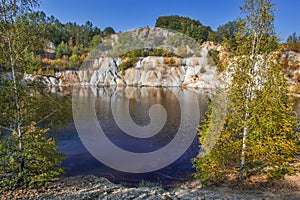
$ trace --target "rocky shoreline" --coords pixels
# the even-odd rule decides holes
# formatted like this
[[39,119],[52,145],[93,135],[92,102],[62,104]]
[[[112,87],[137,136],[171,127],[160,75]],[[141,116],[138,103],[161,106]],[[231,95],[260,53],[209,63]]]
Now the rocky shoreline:
[[138,200],[147,199],[157,200],[162,199],[184,199],[188,200],[199,199],[207,199],[211,200],[222,199],[273,199],[271,200],[284,199],[295,200],[300,198],[300,174],[292,176],[286,176],[284,180],[265,182],[256,182],[256,184],[244,186],[215,186],[207,188],[203,188],[201,184],[196,180],[175,186],[171,188],[165,189],[161,187],[142,186],[138,187],[129,187],[119,184],[115,184],[104,178],[92,176],[85,176],[62,178],[58,181],[50,184],[42,189],[20,190],[8,192],[0,196],[0,199],[43,199],[47,200],[58,199],[97,199],[101,200],[120,199],[134,199]]
[[121,63],[120,58],[102,58],[95,59],[93,65],[89,68],[84,68],[76,70],[69,70],[55,73],[55,76],[50,76],[27,74],[23,77],[24,82],[30,83],[41,82],[48,86],[118,86],[122,87],[127,86],[136,86],[143,87],[141,86],[156,87],[176,87],[199,88],[215,88],[218,83],[219,73],[214,65],[209,65],[207,59],[207,50],[203,50],[203,57],[193,57],[185,59],[179,58],[168,58],[173,60],[174,64],[170,65],[165,63],[167,58],[159,57],[150,57],[140,58],[134,67],[121,71],[118,70],[120,63]]

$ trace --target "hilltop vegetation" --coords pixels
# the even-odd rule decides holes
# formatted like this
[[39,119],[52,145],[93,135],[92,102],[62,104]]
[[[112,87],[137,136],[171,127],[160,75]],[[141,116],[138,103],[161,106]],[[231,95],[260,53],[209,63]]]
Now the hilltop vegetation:
[[[53,75],[57,71],[61,71],[69,69],[78,69],[89,53],[93,49],[106,38],[117,32],[111,27],[107,27],[102,30],[98,27],[94,26],[92,22],[88,21],[84,24],[80,25],[74,22],[63,23],[53,16],[48,17],[43,11],[26,14],[23,20],[28,24],[30,29],[36,30],[32,37],[37,38],[43,43],[41,45],[27,54],[25,71],[26,73],[35,74]],[[174,30],[184,34],[198,41],[200,44],[207,41],[212,41],[216,44],[222,44],[228,52],[234,51],[237,46],[236,35],[240,26],[244,26],[241,21],[235,20],[219,26],[215,32],[208,26],[203,25],[200,21],[192,19],[188,17],[183,17],[176,15],[171,16],[162,16],[157,18],[155,26],[158,27]],[[286,50],[299,51],[300,47],[299,36],[298,38],[295,33],[287,39]],[[152,55],[159,56],[166,56],[165,52],[158,54],[161,52],[157,51]],[[0,65],[5,72],[5,69],[0,57]],[[219,52],[210,52],[214,55],[218,55]]]

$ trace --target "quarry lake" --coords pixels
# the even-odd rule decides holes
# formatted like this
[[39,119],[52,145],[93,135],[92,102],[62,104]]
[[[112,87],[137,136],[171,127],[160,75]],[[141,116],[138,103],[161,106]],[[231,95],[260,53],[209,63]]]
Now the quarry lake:
[[[87,99],[93,98],[95,113],[96,118],[104,133],[111,143],[128,152],[141,153],[153,152],[162,149],[174,139],[180,127],[180,123],[184,123],[191,131],[190,135],[184,135],[180,143],[184,143],[185,138],[193,136],[192,140],[186,151],[180,144],[168,152],[172,158],[179,150],[184,152],[169,165],[154,171],[143,173],[130,173],[117,170],[107,166],[94,157],[83,142],[76,125],[76,117],[74,114],[74,119],[63,128],[58,131],[58,135],[59,151],[63,152],[66,156],[62,165],[66,170],[65,176],[92,175],[105,177],[117,183],[138,184],[143,181],[155,182],[161,184],[166,185],[183,181],[191,178],[194,171],[191,160],[199,153],[199,145],[197,135],[197,127],[189,124],[195,124],[192,113],[186,112],[198,112],[201,119],[207,108],[207,98],[208,92],[204,90],[189,90],[176,87],[165,88],[145,87],[140,88],[132,87],[104,87],[102,88],[78,88],[73,90],[73,100],[74,98],[74,92],[84,104]],[[136,126],[144,127],[151,124],[151,107],[154,105],[161,105],[164,109],[166,116],[165,122],[160,130],[151,137],[147,137],[141,138],[126,134],[119,123],[117,123],[111,106],[117,105],[115,111],[120,116],[126,119],[130,118],[134,122]],[[89,124],[91,119],[85,118],[83,114],[81,123]],[[188,95],[194,96],[197,102],[192,102]],[[105,154],[109,157],[111,152],[104,149]],[[73,102],[73,115],[77,104]],[[99,145],[103,145],[101,141],[94,141]],[[190,111],[184,110],[184,106],[189,107]],[[147,167],[150,163],[142,163]],[[111,159],[120,159],[112,156]],[[194,103],[198,104],[193,109]],[[183,116],[186,119],[182,120]],[[141,164],[137,161],[136,164]],[[122,164],[126,165],[126,162]]]

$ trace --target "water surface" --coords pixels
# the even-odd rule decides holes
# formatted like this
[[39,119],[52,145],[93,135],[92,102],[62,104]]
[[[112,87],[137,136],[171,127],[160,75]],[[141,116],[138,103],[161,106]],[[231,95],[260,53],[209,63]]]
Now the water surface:
[[[155,151],[162,148],[172,141],[178,130],[182,114],[180,108],[180,104],[174,93],[184,94],[187,90],[179,88],[140,88],[128,87],[124,88],[112,87],[104,88],[80,88],[73,91],[84,97],[91,96],[96,97],[95,106],[97,118],[104,132],[111,142],[123,149],[130,152],[143,153]],[[189,148],[180,158],[170,165],[162,169],[153,172],[143,173],[127,173],[118,171],[106,166],[93,157],[84,146],[78,135],[74,122],[72,122],[58,132],[59,150],[66,154],[66,158],[63,162],[63,165],[66,169],[66,176],[85,175],[93,175],[106,177],[112,181],[120,183],[138,184],[142,180],[161,183],[165,185],[190,179],[194,170],[192,167],[191,159],[195,157],[199,152],[199,146],[197,136]],[[149,110],[152,105],[158,104],[163,106],[167,115],[166,123],[159,133],[149,138],[135,138],[123,132],[116,123],[113,116],[111,106],[111,101],[117,101],[121,106],[123,101],[129,101],[129,110],[130,116],[135,123],[140,126],[146,126],[150,123]],[[192,91],[197,96],[199,107],[199,113],[203,116],[207,107],[206,91]],[[122,115],[124,111],[124,117],[128,117],[125,110],[120,107],[117,111]],[[184,99],[185,103],[189,103],[190,99]],[[193,131],[197,132],[196,127]]]

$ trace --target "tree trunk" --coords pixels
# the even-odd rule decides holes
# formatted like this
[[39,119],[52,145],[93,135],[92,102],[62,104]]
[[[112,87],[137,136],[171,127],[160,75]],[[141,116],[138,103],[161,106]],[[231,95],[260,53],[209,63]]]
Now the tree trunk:
[[[245,166],[245,156],[246,146],[246,142],[248,131],[248,127],[247,123],[248,117],[249,115],[247,111],[246,110],[245,118],[245,120],[244,118],[246,124],[243,130],[243,134],[242,147],[241,157],[240,170],[240,175],[239,177],[240,181],[243,181],[245,177],[244,178]],[[248,108],[248,104],[246,107],[247,107],[246,109]]]
[[20,154],[20,156],[18,160],[19,164],[19,172],[25,171],[24,170],[24,164],[23,145],[23,137],[22,128],[21,113],[21,109],[18,92],[17,78],[16,77],[15,66],[16,64],[15,59],[13,56],[13,54],[11,42],[11,37],[9,37],[8,45],[10,54],[10,60],[13,83],[13,86],[15,98],[16,114],[17,114],[16,123],[16,129],[18,136],[18,146]]

